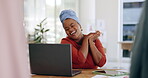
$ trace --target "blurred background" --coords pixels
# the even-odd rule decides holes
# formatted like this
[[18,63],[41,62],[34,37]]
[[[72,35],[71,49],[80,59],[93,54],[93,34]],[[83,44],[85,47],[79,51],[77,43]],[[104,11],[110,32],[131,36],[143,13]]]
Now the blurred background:
[[133,41],[135,36],[134,35],[136,31],[136,26],[139,20],[141,13],[144,0],[24,0],[24,25],[26,33],[26,37],[28,38],[28,43],[32,43],[36,40],[40,38],[37,36],[41,34],[45,37],[41,37],[44,38],[39,42],[44,43],[60,43],[60,41],[63,37],[67,37],[61,23],[59,19],[59,15],[62,10],[67,9],[71,9],[75,11],[80,20],[82,28],[83,28],[83,33],[86,34],[90,32],[93,32],[97,30],[101,31],[104,34],[99,37],[105,49],[107,57],[107,63],[101,68],[109,68],[114,69],[116,68],[129,69],[130,65],[130,61],[132,52],[130,51],[132,46]]

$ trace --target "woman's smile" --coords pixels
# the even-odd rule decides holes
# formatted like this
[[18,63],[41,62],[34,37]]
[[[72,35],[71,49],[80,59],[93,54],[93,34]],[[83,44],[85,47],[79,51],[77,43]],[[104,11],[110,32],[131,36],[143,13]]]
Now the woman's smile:
[[76,31],[72,31],[70,34],[71,36],[72,34],[72,36],[76,34]]

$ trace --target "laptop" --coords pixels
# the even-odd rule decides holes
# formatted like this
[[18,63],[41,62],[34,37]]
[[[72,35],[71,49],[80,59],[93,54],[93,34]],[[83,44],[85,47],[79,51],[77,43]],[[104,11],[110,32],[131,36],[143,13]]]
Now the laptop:
[[30,59],[31,73],[34,74],[43,75],[47,75],[64,76],[73,76],[78,74],[82,72],[79,70],[72,70],[72,58],[71,54],[72,56],[71,45],[69,44],[29,44],[29,53]]

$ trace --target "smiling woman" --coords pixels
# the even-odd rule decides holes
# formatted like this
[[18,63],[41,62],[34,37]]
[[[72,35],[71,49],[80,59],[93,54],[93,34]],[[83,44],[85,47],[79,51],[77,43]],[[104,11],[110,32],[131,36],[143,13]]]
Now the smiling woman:
[[76,13],[72,10],[63,10],[60,15],[60,19],[63,25],[63,27],[67,35],[67,37],[62,39],[61,43],[64,44],[71,44],[72,46],[72,58],[73,68],[79,68],[96,69],[98,66],[101,67],[106,63],[106,58],[105,54],[104,49],[99,39],[97,38],[100,36],[101,32],[97,31],[94,33],[89,33],[88,35],[84,35],[82,32],[82,28],[80,24],[80,22],[77,16],[76,17]]
[[75,20],[71,19],[66,19],[64,22],[63,27],[64,25],[64,29],[67,35],[73,39],[77,42],[79,42],[81,38],[83,35],[81,31],[83,29],[81,27]]

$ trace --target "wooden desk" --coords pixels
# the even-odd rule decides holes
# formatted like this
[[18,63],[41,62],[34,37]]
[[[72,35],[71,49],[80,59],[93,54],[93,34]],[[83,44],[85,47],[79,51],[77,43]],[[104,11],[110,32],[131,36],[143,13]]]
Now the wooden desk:
[[[95,70],[93,69],[82,69],[82,72],[81,73],[77,75],[72,77],[58,76],[51,76],[37,75],[32,75],[32,78],[90,78],[96,75],[97,74],[94,74],[91,72]],[[80,70],[81,70],[81,69],[80,68]],[[97,70],[97,69],[96,68],[96,70]]]
[[[32,75],[32,78],[90,78],[96,75],[97,74],[93,74],[92,71],[98,70],[102,70],[100,69],[82,69],[82,72],[81,73],[77,75],[72,77],[58,76],[51,76],[37,75]],[[110,70],[117,70],[115,69],[107,69]],[[80,68],[80,70],[81,70],[81,69]]]

